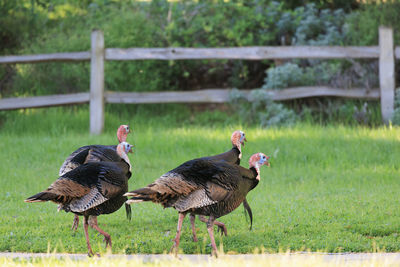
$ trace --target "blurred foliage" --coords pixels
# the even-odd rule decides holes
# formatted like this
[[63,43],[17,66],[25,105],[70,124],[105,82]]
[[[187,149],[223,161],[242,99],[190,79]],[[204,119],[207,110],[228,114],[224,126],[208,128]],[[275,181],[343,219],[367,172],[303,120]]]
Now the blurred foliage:
[[321,9],[325,9],[327,8],[332,9],[336,9],[340,8],[348,12],[352,10],[357,9],[360,5],[360,1],[358,0],[285,0],[284,2],[286,7],[290,9],[293,9],[297,7],[312,3],[316,5],[317,8]]
[[[14,1],[0,0],[0,54],[28,54],[83,51],[90,50],[90,34],[93,29],[100,29],[104,32],[106,47],[224,47],[302,45],[378,45],[378,26],[385,25],[399,29],[400,0],[394,0],[385,2],[369,0],[362,2],[355,0],[288,0],[284,1],[262,0],[237,0],[171,1],[161,0],[145,1],[119,0],[87,0],[79,1],[57,0],[18,0]],[[105,90],[126,91],[146,91],[189,90],[205,88],[251,88],[280,89],[291,86],[314,85],[328,85],[339,88],[373,88],[378,86],[377,60],[314,60],[259,61],[233,60],[180,60],[172,61],[150,60],[105,62]],[[89,63],[55,63],[0,65],[0,97],[68,93],[88,91],[90,74]],[[400,41],[400,34],[395,30],[396,44]]]
[[400,45],[400,31],[398,30],[400,26],[399,14],[400,10],[400,0],[389,0],[384,2],[377,0],[366,0],[366,3],[360,6],[360,9],[350,13],[346,21],[346,25],[348,33],[346,36],[346,44],[353,45],[378,45],[378,31],[380,26],[388,26],[394,28],[394,34],[395,44]]
[[[355,87],[370,88],[374,88],[378,86],[378,68],[376,60],[364,60],[362,61],[349,59],[345,60],[289,60],[280,65],[273,65],[267,70],[263,88],[270,89],[279,89],[292,86],[313,85],[329,85],[338,88],[350,88]],[[318,9],[316,4],[312,3],[302,7],[298,7],[292,12],[285,13],[277,24],[279,31],[283,37],[282,43],[288,45],[348,45],[348,37],[351,33],[347,21],[349,15],[345,13],[343,9]]]
[[392,119],[392,123],[395,125],[400,125],[400,88],[397,88],[395,92],[394,110],[394,113]]
[[242,120],[243,120],[249,123],[253,123],[257,124],[261,127],[279,126],[286,125],[293,125],[297,121],[298,117],[293,110],[287,108],[282,104],[274,102],[269,93],[265,90],[260,89],[258,90],[253,90],[247,99],[245,94],[239,90],[235,89],[231,91],[230,100],[234,110],[237,110]]

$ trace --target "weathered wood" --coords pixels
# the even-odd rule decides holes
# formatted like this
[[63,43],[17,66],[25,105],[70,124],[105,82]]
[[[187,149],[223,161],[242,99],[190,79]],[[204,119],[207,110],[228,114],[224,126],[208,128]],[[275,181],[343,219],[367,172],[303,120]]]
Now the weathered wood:
[[127,92],[107,92],[105,97],[107,103],[123,103],[130,104],[153,103],[223,103],[228,101],[229,95],[230,90],[224,89],[206,89],[208,90],[187,91],[183,91],[177,92],[175,91],[139,93]]
[[396,46],[395,49],[395,57],[396,59],[400,59],[400,46]]
[[104,36],[102,32],[98,30],[92,31],[91,40],[91,68],[90,91],[90,132],[93,134],[99,134],[102,132],[104,125]]
[[27,108],[34,108],[56,106],[74,104],[83,104],[89,102],[89,93],[79,93],[75,94],[70,94],[54,95],[46,96],[26,97],[8,98],[0,99],[0,110],[9,110]]
[[[144,103],[224,103],[229,101],[230,89],[208,89],[204,90],[181,92],[161,92],[141,93],[119,92],[107,92],[105,98],[108,103],[143,104]],[[380,95],[378,89],[369,90],[361,89],[353,89],[349,90],[323,87],[301,87],[297,88],[292,88],[276,91],[270,90],[273,100],[282,101],[301,98],[323,96],[332,96],[349,98],[370,99],[379,99]],[[69,94],[33,97],[24,97],[0,99],[0,110],[9,110],[27,108],[34,108],[56,106],[74,104],[83,104],[89,102],[90,93],[79,93],[75,94]],[[249,96],[251,90],[243,90]]]
[[[153,59],[167,60],[182,59],[247,59],[251,60],[274,59],[307,58],[379,58],[379,46],[362,47],[314,46],[307,47],[301,46],[281,46],[279,47],[249,47],[227,48],[130,48],[126,49],[112,48],[105,49],[105,60],[130,60]],[[0,64],[53,62],[84,61],[90,60],[91,51],[85,51],[83,52],[73,52],[30,55],[22,55],[0,56]],[[396,47],[395,57],[400,59],[400,47]]]
[[312,97],[321,97],[326,96],[347,98],[354,99],[368,99],[372,100],[375,99],[379,99],[380,94],[378,89],[363,89],[359,88],[349,89],[343,89],[327,87],[318,87],[297,87],[274,91],[270,91],[272,95],[272,99],[277,101],[281,101]]
[[[141,104],[158,103],[224,103],[229,101],[230,89],[206,89],[208,90],[203,90],[180,92],[173,91],[167,92],[152,92],[144,93],[122,92],[107,92],[105,98],[107,103]],[[268,90],[273,100],[282,101],[303,98],[311,97],[330,96],[347,98],[368,99],[379,99],[380,95],[378,89],[369,90],[363,89],[353,89],[349,90],[343,89],[324,87],[298,87],[279,90]],[[249,98],[251,90],[243,90]]]
[[380,94],[381,92],[381,108],[382,118],[385,123],[388,123],[392,117],[394,110],[394,101],[395,79],[395,61],[394,52],[393,31],[391,28],[383,27],[379,27],[379,43],[380,47],[379,68]]
[[53,62],[66,61],[64,62],[73,61],[86,61],[90,60],[90,52],[87,51],[83,52],[60,53],[46,54],[28,55],[24,55],[16,56],[18,55],[6,56],[0,56],[0,64],[21,63],[32,63],[49,62]]
[[311,58],[329,59],[338,58],[379,58],[379,46],[360,47],[320,46],[280,46],[278,47],[247,47],[225,48],[139,48],[130,48],[126,49],[112,48],[106,49],[105,56],[106,60],[142,60],[147,59],[170,60],[195,59],[243,59],[252,60],[275,59]]

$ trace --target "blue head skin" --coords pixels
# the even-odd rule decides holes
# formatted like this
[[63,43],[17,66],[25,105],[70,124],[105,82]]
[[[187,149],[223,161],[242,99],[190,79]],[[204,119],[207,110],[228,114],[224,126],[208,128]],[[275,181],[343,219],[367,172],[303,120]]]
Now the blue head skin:
[[250,168],[254,167],[256,170],[258,174],[256,178],[256,179],[260,180],[260,167],[263,165],[270,166],[270,164],[267,159],[271,158],[260,152],[261,153],[256,153],[251,156],[249,160],[249,166]]

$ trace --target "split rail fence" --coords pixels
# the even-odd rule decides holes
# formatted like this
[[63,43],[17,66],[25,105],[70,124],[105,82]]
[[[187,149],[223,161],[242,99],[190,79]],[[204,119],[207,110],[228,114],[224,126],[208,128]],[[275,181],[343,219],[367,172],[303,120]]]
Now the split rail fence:
[[386,124],[393,114],[394,106],[395,76],[395,59],[400,59],[400,47],[394,47],[393,29],[385,27],[379,27],[379,46],[352,46],[292,46],[258,47],[208,48],[130,48],[125,49],[113,48],[105,48],[103,31],[96,30],[91,33],[91,51],[80,52],[11,56],[0,56],[0,64],[17,64],[26,63],[91,61],[90,92],[44,96],[10,98],[0,99],[0,110],[22,109],[86,103],[90,103],[90,133],[95,134],[100,134],[104,126],[104,103],[120,103],[131,104],[154,103],[223,103],[229,100],[230,89],[213,89],[179,92],[152,92],[148,93],[128,92],[104,92],[104,64],[105,60],[170,60],[221,59],[253,60],[280,59],[379,59],[379,74],[380,88],[372,89],[368,88],[344,89],[318,86],[314,87],[299,87],[280,90],[271,90],[272,99],[279,101],[310,97],[330,96],[360,99],[380,99],[382,118]]

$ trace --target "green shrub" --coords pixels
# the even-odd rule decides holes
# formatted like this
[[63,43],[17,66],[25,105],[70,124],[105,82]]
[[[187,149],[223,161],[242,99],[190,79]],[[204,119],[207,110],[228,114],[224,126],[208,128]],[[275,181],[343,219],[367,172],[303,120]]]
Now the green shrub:
[[[346,60],[313,60],[290,60],[281,65],[276,66],[272,66],[267,70],[265,79],[262,88],[269,89],[280,89],[289,87],[309,85],[325,85],[337,88],[351,88],[358,87],[370,89],[378,86],[378,66],[376,60],[368,60],[358,61],[350,59]],[[298,45],[343,45],[349,42],[348,35],[352,33],[349,23],[352,18],[341,9],[334,10],[326,9],[319,10],[316,5],[312,3],[295,9],[291,12],[285,12],[277,23],[277,28],[283,44]]]
[[253,123],[257,124],[261,127],[291,125],[297,121],[298,117],[292,110],[288,109],[282,104],[274,102],[266,90],[261,89],[253,90],[250,94],[249,98],[242,92],[236,89],[231,91],[230,98],[230,102],[234,109],[238,112],[241,119],[249,123]]
[[385,1],[385,2],[373,0],[367,0],[366,3],[362,4],[359,10],[355,11],[348,16],[346,20],[346,44],[351,45],[362,45],[366,46],[371,45],[377,45],[379,36],[378,31],[380,26],[388,26],[394,28],[394,37],[396,45],[400,44],[400,31],[398,30],[400,26],[400,22],[398,18],[398,15],[400,11],[400,1],[398,0]]
[[287,63],[280,66],[270,68],[266,71],[267,75],[263,89],[280,89],[285,88],[296,85],[301,85],[305,84],[305,75],[302,68],[301,68],[296,64],[291,63]]
[[394,109],[394,111],[392,119],[392,123],[395,125],[400,125],[400,88],[397,88],[395,92]]
[[[75,2],[55,1],[48,11],[42,10],[49,17],[44,31],[24,46],[20,53],[27,54],[82,51],[90,50],[90,31],[95,28],[104,30],[106,47],[118,47],[123,48],[136,47],[222,47],[278,44],[277,32],[275,24],[283,12],[282,4],[268,1],[216,1],[189,1],[175,2],[161,1],[139,2],[123,1],[117,2],[111,1]],[[105,90],[132,91],[180,90],[214,87],[259,87],[262,83],[262,77],[258,74],[264,71],[268,63],[255,61],[209,60],[173,61],[144,60],[124,62],[105,62]],[[89,63],[76,64],[64,63],[44,63],[40,64],[18,66],[11,91],[11,95],[33,95],[87,91],[89,87]]]

